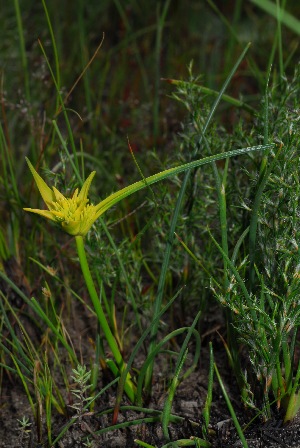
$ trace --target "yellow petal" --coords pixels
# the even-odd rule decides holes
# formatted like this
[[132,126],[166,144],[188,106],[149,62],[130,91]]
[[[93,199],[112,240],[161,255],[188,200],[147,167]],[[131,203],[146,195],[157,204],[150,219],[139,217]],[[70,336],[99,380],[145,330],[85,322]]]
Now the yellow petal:
[[66,199],[64,195],[61,193],[54,187],[53,186],[53,190],[55,198],[55,202],[58,202]]
[[82,201],[87,199],[88,192],[92,181],[96,173],[96,171],[93,171],[88,177],[85,181],[78,196],[77,202]]
[[26,156],[26,160],[32,174],[39,190],[42,197],[48,208],[52,207],[51,206],[51,202],[55,200],[55,196],[53,192],[48,186],[38,173],[36,171],[31,163],[27,157]]
[[60,212],[61,211],[52,210],[51,212],[55,218],[58,218],[59,220],[63,220],[65,216],[64,213]]
[[38,214],[44,217],[53,221],[56,221],[56,219],[53,213],[47,210],[34,209],[28,208],[24,208],[25,211],[27,211]]
[[76,188],[73,194],[72,199],[72,200],[76,201],[78,196],[78,188]]

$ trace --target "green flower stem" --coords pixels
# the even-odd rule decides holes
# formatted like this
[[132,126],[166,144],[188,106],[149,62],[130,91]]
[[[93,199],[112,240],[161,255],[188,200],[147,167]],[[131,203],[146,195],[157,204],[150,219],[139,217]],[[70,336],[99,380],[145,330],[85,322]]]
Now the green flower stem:
[[[98,321],[104,333],[107,342],[111,350],[117,365],[120,373],[126,368],[124,361],[116,341],[113,335],[109,326],[101,305],[98,295],[96,291],[87,260],[85,251],[83,237],[80,235],[75,236],[77,250],[83,275],[90,295],[92,303],[98,319]],[[126,393],[131,401],[134,402],[135,398],[135,387],[130,379],[130,375],[128,373],[124,388]],[[115,370],[113,373],[116,374]]]

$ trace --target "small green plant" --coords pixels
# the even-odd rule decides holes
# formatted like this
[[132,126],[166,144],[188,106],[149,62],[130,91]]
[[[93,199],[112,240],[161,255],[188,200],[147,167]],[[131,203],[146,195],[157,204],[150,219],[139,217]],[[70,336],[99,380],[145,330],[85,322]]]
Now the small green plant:
[[[91,382],[91,377],[92,373],[91,370],[87,370],[86,366],[78,364],[76,369],[72,369],[73,375],[70,377],[73,379],[76,388],[71,388],[71,393],[74,398],[74,402],[69,407],[76,410],[76,414],[71,417],[69,423],[76,424],[80,425],[81,430],[86,431],[92,434],[92,429],[88,426],[87,422],[83,420],[85,416],[93,414],[94,413],[89,411],[91,405],[95,398],[91,394],[91,389],[93,385]],[[94,441],[90,441],[88,437],[83,445],[89,447],[94,447]]]
[[228,295],[219,296],[219,300],[232,310],[234,317],[232,323],[242,342],[247,346],[252,367],[263,392],[263,412],[266,418],[271,418],[270,402],[275,400],[278,408],[283,410],[285,422],[293,420],[300,409],[300,396],[298,392],[300,381],[300,365],[295,355],[298,331],[300,324],[299,289],[299,255],[298,244],[300,233],[298,220],[300,183],[297,168],[299,161],[298,149],[299,139],[299,127],[295,114],[300,77],[299,66],[292,81],[282,80],[280,84],[280,95],[275,85],[266,95],[263,108],[277,110],[276,120],[272,120],[269,113],[269,122],[264,124],[266,130],[283,142],[275,152],[271,151],[268,156],[268,164],[263,158],[255,196],[251,207],[251,216],[249,230],[249,263],[236,264],[228,259],[228,269],[230,273],[230,286]]
[[22,445],[22,443],[30,438],[31,430],[31,425],[32,425],[28,417],[22,416],[24,417],[20,420],[18,419],[19,426],[18,430],[20,433],[18,438],[18,442],[21,447]]
[[[297,168],[299,161],[298,149],[299,139],[299,130],[297,106],[300,76],[299,66],[297,66],[292,80],[283,79],[269,89],[267,84],[265,95],[262,102],[259,125],[255,132],[260,132],[265,142],[277,140],[279,144],[273,149],[264,153],[259,169],[259,175],[252,175],[253,197],[242,201],[242,206],[246,211],[249,224],[245,227],[240,226],[243,216],[239,213],[230,217],[230,222],[235,222],[234,230],[240,228],[240,235],[228,231],[228,217],[223,221],[220,213],[221,243],[217,241],[218,237],[207,231],[223,262],[222,276],[217,277],[215,273],[211,273],[211,288],[220,304],[226,308],[226,316],[228,331],[226,348],[228,352],[230,362],[236,374],[242,397],[246,405],[262,413],[265,419],[272,418],[272,403],[277,403],[277,408],[283,411],[283,419],[285,423],[294,419],[300,408],[300,395],[298,391],[300,382],[300,365],[295,354],[300,323],[299,290],[299,205],[300,182]],[[190,110],[194,111],[192,102],[199,87],[192,82],[187,90],[187,85],[178,82],[179,87]],[[242,369],[239,351],[240,346],[237,341],[247,348],[248,354],[253,371]],[[195,131],[201,132],[202,121],[193,113],[193,124]],[[249,384],[249,378],[253,378],[252,371],[260,385],[261,394],[252,390],[257,386]],[[226,201],[219,196],[218,201],[224,217],[228,216]],[[181,240],[186,250],[203,268],[203,264]],[[229,168],[225,166],[223,176],[229,184]],[[242,194],[244,186],[236,184]],[[223,184],[225,194],[226,183]]]
[[87,442],[83,442],[83,445],[88,448],[94,448],[95,445],[93,440],[90,440],[88,437],[86,441]]
[[77,400],[73,404],[68,406],[76,410],[76,417],[79,422],[84,414],[86,405],[94,399],[89,396],[88,392],[92,385],[90,384],[91,376],[91,371],[87,371],[85,366],[78,364],[77,369],[72,369],[73,374],[71,377],[74,381],[77,386],[77,389],[71,389],[72,394]]

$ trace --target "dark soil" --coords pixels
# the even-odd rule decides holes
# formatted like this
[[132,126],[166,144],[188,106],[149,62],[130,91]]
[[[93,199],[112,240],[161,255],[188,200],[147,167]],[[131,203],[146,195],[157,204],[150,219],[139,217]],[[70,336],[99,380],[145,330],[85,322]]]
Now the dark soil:
[[[208,351],[208,340],[212,340],[214,345],[214,355],[224,383],[242,426],[248,424],[253,416],[245,410],[241,404],[237,387],[232,373],[228,367],[225,351],[216,330],[223,332],[220,313],[211,313],[213,321],[207,322],[208,329],[202,343],[202,354],[199,368],[186,379],[178,388],[172,408],[172,414],[183,418],[180,424],[170,423],[169,428],[170,440],[188,439],[192,436],[203,438],[201,428],[203,423],[202,412],[207,393]],[[111,425],[112,414],[103,414],[104,410],[115,407],[115,389],[110,389],[110,392],[102,396],[101,403],[97,402],[93,413],[85,415],[68,429],[65,434],[55,446],[61,448],[82,448],[86,446],[87,438],[93,442],[93,447],[128,448],[139,446],[133,441],[137,438],[156,447],[160,447],[167,443],[162,432],[161,423],[141,424],[100,434],[96,433]],[[25,437],[20,433],[18,419],[32,415],[28,401],[21,384],[11,377],[4,376],[1,394],[0,421],[0,448],[18,447],[27,448],[48,447],[46,426],[43,419],[41,439],[43,443],[38,443],[38,434],[36,424],[32,420],[31,431]],[[246,430],[245,435],[249,448],[257,448],[268,447],[272,448],[293,447],[300,447],[300,421],[296,420],[284,428],[279,414],[273,420],[263,423],[257,419],[253,425]],[[218,385],[215,380],[213,401],[211,410],[210,443],[213,448],[242,447],[229,412]],[[153,387],[153,395],[147,409],[162,410],[166,394],[166,390],[163,371],[166,367],[166,360],[160,359],[161,365],[154,374],[156,382]],[[55,420],[52,425],[52,440],[70,420],[75,413],[71,410],[69,419],[56,414]],[[151,414],[143,415],[137,412],[120,410],[118,423],[131,421]],[[124,398],[122,405],[130,404]]]
[[[97,435],[96,432],[111,425],[111,414],[99,416],[102,411],[114,405],[114,397],[108,395],[103,399],[102,406],[96,408],[94,414],[84,416],[81,421],[72,425],[56,446],[60,448],[84,448],[87,437],[94,442],[93,447],[126,448],[131,448],[138,446],[133,442],[136,438],[148,442],[156,447],[160,447],[167,442],[162,435],[161,423],[144,424]],[[202,423],[201,414],[206,396],[205,382],[206,373],[200,371],[192,374],[189,379],[179,387],[172,411],[174,414],[184,417],[183,424],[169,424],[170,440],[187,439],[193,436],[202,437],[201,428]],[[35,447],[47,446],[47,444],[37,444],[37,432],[33,422],[31,434],[22,441],[17,420],[30,413],[28,402],[20,385],[3,388],[0,421],[0,447]],[[257,448],[268,447],[272,448],[293,447],[300,447],[300,420],[295,421],[287,427],[283,427],[280,419],[278,418],[264,424],[260,423],[252,426],[245,434],[249,448]],[[211,411],[212,418],[210,442],[213,448],[242,447],[227,408],[222,397],[216,391]],[[165,394],[158,388],[154,388],[155,403],[150,403],[149,408],[162,409]],[[143,415],[130,411],[120,412],[118,422],[128,421],[143,417]],[[66,418],[58,417],[53,425],[53,435],[58,434],[62,427],[69,422]],[[240,411],[239,416],[240,422],[247,421],[247,416]],[[47,439],[46,432],[44,428],[43,441]],[[234,403],[239,403],[237,398]]]

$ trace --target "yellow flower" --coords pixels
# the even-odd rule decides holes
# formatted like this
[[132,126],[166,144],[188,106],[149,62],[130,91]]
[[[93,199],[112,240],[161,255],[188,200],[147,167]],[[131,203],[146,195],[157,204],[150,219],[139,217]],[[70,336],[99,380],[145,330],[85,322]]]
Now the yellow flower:
[[190,162],[176,167],[170,168],[134,183],[110,195],[106,198],[96,205],[90,204],[87,196],[91,183],[96,172],[94,170],[85,181],[79,193],[77,188],[71,198],[66,198],[54,187],[50,189],[34,168],[30,161],[26,158],[29,167],[44,201],[49,209],[47,210],[24,208],[24,210],[39,214],[53,221],[60,223],[63,229],[68,233],[74,236],[85,236],[88,232],[95,221],[106,211],[123,199],[132,194],[157,182],[185,171],[223,159],[257,150],[273,149],[274,144],[269,144],[233,150]]
[[32,209],[30,208],[24,208],[25,211],[36,213],[60,224],[64,231],[74,236],[79,235],[85,236],[93,224],[100,215],[102,213],[97,206],[90,204],[87,196],[93,178],[96,172],[94,171],[91,173],[84,183],[79,194],[78,192],[78,187],[71,198],[67,198],[63,195],[54,187],[51,189],[36,171],[30,161],[26,157],[26,160],[43,199],[49,210]]

